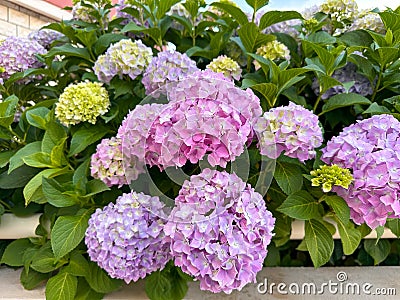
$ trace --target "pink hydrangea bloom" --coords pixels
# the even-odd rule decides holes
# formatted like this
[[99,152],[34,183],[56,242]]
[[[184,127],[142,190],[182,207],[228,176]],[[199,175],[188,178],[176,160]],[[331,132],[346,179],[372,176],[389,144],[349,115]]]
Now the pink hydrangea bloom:
[[88,222],[89,224],[85,234],[85,242],[87,246],[90,259],[95,262],[109,274],[113,278],[123,279],[126,283],[139,280],[154,271],[164,268],[166,264],[171,258],[168,242],[163,231],[164,220],[156,215],[161,216],[164,205],[159,201],[158,197],[153,197],[140,193],[131,192],[118,197],[116,204],[112,203],[102,209],[98,209],[92,215]]
[[377,115],[361,121],[344,129],[340,134],[329,141],[323,150],[322,160],[326,163],[338,165],[352,170],[354,179],[348,190],[337,186],[332,190],[345,199],[349,206],[352,220],[357,224],[365,223],[372,229],[385,225],[387,218],[400,218],[400,204],[399,200],[400,190],[400,122],[391,115]]
[[275,159],[283,152],[286,156],[298,159],[303,162],[316,156],[315,148],[321,146],[323,139],[322,131],[319,125],[318,117],[311,111],[299,105],[291,103],[287,106],[277,107],[265,112],[263,116],[259,118],[254,128],[259,137],[259,143],[260,153],[270,158]]
[[171,244],[171,249],[175,264],[188,274],[200,281],[200,288],[216,293],[221,292],[230,293],[234,290],[241,290],[247,283],[256,282],[256,274],[262,269],[264,260],[267,254],[267,247],[272,238],[275,219],[266,208],[264,198],[236,175],[209,169],[205,169],[201,174],[192,176],[189,181],[185,181],[176,200],[176,204],[164,228],[165,233]]
[[110,139],[104,139],[97,146],[96,152],[92,155],[91,162],[91,173],[92,177],[100,179],[110,187],[114,185],[118,185],[119,187],[127,183],[122,162],[123,158],[122,151],[121,139],[120,139],[114,137]]
[[[119,135],[122,139],[124,156],[131,157],[136,165],[144,162],[151,166],[157,166],[162,170],[170,166],[184,166],[186,162],[197,163],[208,154],[208,161],[212,166],[219,165],[225,167],[228,161],[232,161],[243,153],[246,142],[253,137],[253,125],[257,118],[262,112],[259,100],[250,90],[244,91],[234,86],[233,82],[226,79],[223,75],[208,71],[198,72],[182,81],[167,87],[170,103],[157,106],[157,112],[151,112],[150,106],[146,108],[138,106],[130,113],[120,128]],[[136,173],[143,169],[141,165],[139,171],[136,167]]]

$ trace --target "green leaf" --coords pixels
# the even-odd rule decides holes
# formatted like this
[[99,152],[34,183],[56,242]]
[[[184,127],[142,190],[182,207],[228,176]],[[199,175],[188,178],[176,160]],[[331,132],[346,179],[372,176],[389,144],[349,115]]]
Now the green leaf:
[[24,265],[23,254],[27,248],[33,247],[32,246],[32,244],[27,237],[23,239],[19,239],[14,241],[9,244],[5,250],[0,262],[13,267],[19,267]]
[[79,153],[84,150],[90,145],[96,142],[102,138],[107,134],[108,129],[109,128],[101,125],[95,125],[97,126],[83,127],[79,128],[73,135],[72,137],[70,149],[68,156],[72,156]]
[[85,210],[81,209],[79,215],[73,216],[60,216],[56,221],[52,229],[51,234],[51,243],[54,254],[57,259],[59,259],[77,247],[79,243],[83,240],[85,232],[87,228],[89,219],[91,214],[91,210]]
[[313,43],[320,44],[332,44],[336,42],[336,38],[331,36],[330,34],[325,31],[319,31],[309,35],[307,38],[307,40]]
[[6,172],[0,174],[0,189],[11,189],[24,187],[38,172],[39,171],[38,169],[26,166],[22,166],[20,167],[9,174]]
[[31,268],[36,271],[43,273],[48,273],[53,271],[57,269],[58,268],[57,263],[57,262],[51,249],[50,243],[46,243],[43,247],[36,252],[32,259]]
[[29,268],[25,268],[21,273],[20,277],[20,281],[24,288],[28,290],[32,290],[36,288],[53,275],[50,273],[44,274],[33,270]]
[[52,168],[53,166],[51,162],[50,155],[47,153],[42,152],[39,152],[32,154],[23,158],[23,161],[26,165],[37,168]]
[[56,207],[67,207],[75,205],[77,201],[77,199],[68,195],[64,194],[64,190],[56,180],[51,178],[43,178],[42,181],[42,187],[44,195],[47,200],[47,202]]
[[131,22],[124,26],[124,27],[121,31],[121,33],[131,32],[136,33],[142,33],[146,34],[150,37],[156,42],[160,42],[159,41],[161,38],[161,32],[159,28],[158,27],[148,28],[140,26],[139,26],[133,22]]
[[335,86],[342,86],[343,84],[339,81],[332,77],[325,75],[321,75],[317,77],[320,85],[320,87],[322,94],[324,93],[331,88]]
[[97,38],[96,30],[92,29],[78,29],[76,34],[75,35],[86,48],[91,48],[94,44],[96,42]]
[[35,107],[37,108],[29,109],[26,113],[26,117],[29,124],[35,127],[46,130],[47,120],[47,116],[50,111],[48,108],[44,107]]
[[377,104],[379,103],[374,102],[369,106],[367,110],[366,110],[361,114],[369,114],[373,115],[384,114],[390,114],[391,112],[387,107]]
[[341,238],[343,249],[344,254],[346,255],[350,255],[354,253],[354,252],[358,247],[361,241],[361,233],[359,230],[355,229],[354,224],[350,222],[349,221],[345,222],[337,216],[335,219],[337,223],[339,233]]
[[99,300],[103,299],[104,295],[105,294],[98,293],[93,290],[88,284],[86,280],[83,278],[78,278],[78,290],[74,300]]
[[63,270],[75,276],[87,276],[89,268],[89,266],[88,262],[83,256],[83,255],[76,251],[73,251],[70,256],[69,264]]
[[81,58],[86,60],[90,62],[91,58],[89,51],[85,48],[81,48],[75,47],[71,44],[65,44],[65,45],[53,47],[46,55],[46,57],[50,57],[52,58],[59,55],[62,56],[69,56]]
[[56,167],[60,167],[66,165],[67,163],[64,152],[65,148],[66,140],[67,142],[67,136],[59,141],[57,145],[55,145],[51,151],[50,156],[51,164]]
[[159,1],[159,5],[157,8],[156,16],[160,21],[165,15],[170,10],[173,5],[181,1],[179,0],[161,0],[163,1]]
[[390,229],[390,230],[398,239],[400,236],[400,220],[398,219],[389,219],[391,218],[387,219],[386,224],[385,226]]
[[358,30],[354,31],[346,32],[337,39],[339,39],[348,46],[353,46],[357,47],[361,46],[364,47],[368,47],[372,44],[373,40],[370,34],[363,30]]
[[182,277],[176,267],[167,265],[162,271],[157,271],[152,273],[146,277],[145,288],[146,293],[150,299],[155,300],[168,300],[183,299],[187,293],[188,287],[186,280]]
[[277,210],[293,218],[303,220],[307,220],[320,217],[319,208],[320,205],[318,203],[308,192],[304,191],[299,191],[289,195],[285,201],[279,206]]
[[323,197],[324,201],[332,208],[336,215],[341,221],[345,225],[349,224],[350,220],[350,209],[345,200],[344,199],[338,196],[335,195],[331,196],[327,196]]
[[321,114],[340,108],[349,106],[353,106],[357,104],[362,105],[370,105],[371,101],[365,97],[355,93],[350,93],[346,94],[339,94],[335,95],[329,99],[327,103],[323,105]]
[[268,11],[261,17],[259,26],[261,30],[262,30],[274,24],[285,21],[295,19],[303,19],[302,15],[299,12],[295,11]]
[[259,83],[261,84],[256,84],[250,87],[252,89],[260,93],[264,96],[267,101],[267,102],[269,105],[269,107],[262,108],[267,109],[271,107],[273,102],[277,95],[278,89],[276,85],[272,83]]
[[65,173],[68,172],[68,169],[64,168],[63,169],[59,168],[54,168],[56,169],[47,169],[42,171],[37,174],[28,182],[24,188],[23,192],[25,200],[25,204],[28,205],[31,201],[31,199],[36,191],[42,186],[42,179],[45,178],[51,178]]
[[88,176],[89,166],[91,161],[90,156],[89,158],[79,165],[79,166],[75,171],[73,177],[73,183],[76,187],[76,189],[82,192],[86,192],[86,185],[88,181],[87,176]]
[[125,39],[129,38],[121,34],[111,33],[107,33],[103,35],[99,37],[99,38],[94,45],[94,49],[96,54],[99,55],[103,53],[108,49],[111,44],[118,42],[123,39]]
[[87,274],[85,278],[90,286],[93,290],[99,293],[109,293],[116,290],[120,288],[123,283],[122,280],[113,279],[107,275],[108,274],[95,263],[89,261],[89,268]]
[[248,23],[249,23],[248,19],[246,15],[242,10],[235,6],[227,3],[218,2],[214,2],[210,5],[221,9],[232,16],[241,26],[243,26]]
[[24,164],[23,158],[30,155],[41,151],[41,141],[37,141],[28,144],[16,152],[16,154],[10,159],[10,163],[8,171],[8,175],[9,174],[14,170],[20,167]]
[[254,9],[254,11],[258,11],[261,8],[269,4],[269,0],[246,0],[246,3]]
[[46,287],[46,299],[51,300],[74,300],[77,289],[77,278],[71,274],[65,273],[59,273],[53,277],[48,280]]
[[327,228],[323,224],[316,220],[309,220],[305,222],[305,239],[314,267],[318,268],[328,262],[333,252],[334,248],[334,242],[331,234]]
[[277,161],[275,170],[274,177],[282,191],[289,195],[295,192],[300,191],[303,185],[303,177],[301,169],[297,166],[293,164],[284,162]]
[[380,12],[379,14],[384,24],[386,29],[389,29],[394,32],[398,30],[400,30],[400,15],[396,13],[388,11],[383,11],[385,12]]
[[14,150],[7,150],[9,151],[4,151],[0,152],[0,168],[3,168],[9,164],[11,158],[15,155],[16,151]]
[[272,35],[268,35],[261,33],[260,29],[258,28],[256,24],[252,23],[248,23],[244,25],[238,30],[239,36],[246,50],[251,53],[255,52],[258,47],[266,43],[276,39],[276,37]]
[[60,140],[62,140],[67,137],[67,135],[63,126],[57,123],[53,122],[52,123],[48,123],[47,128],[42,141],[42,149],[41,147],[42,152],[45,152],[50,154],[53,148],[57,145],[58,145]]
[[110,188],[102,181],[98,179],[94,179],[94,180],[89,181],[86,186],[87,193],[86,196],[92,196],[99,193],[110,190]]
[[364,240],[364,248],[367,253],[374,259],[374,264],[377,265],[382,262],[386,259],[390,252],[391,245],[389,241],[387,240],[379,240],[377,243],[376,240]]
[[320,46],[316,44],[308,42],[309,41],[304,40],[303,42],[305,46],[312,48],[316,53],[320,61],[324,67],[327,75],[331,74],[334,71],[333,68],[335,61],[334,55],[327,50]]
[[0,102],[0,126],[7,128],[13,123],[14,117],[19,100],[15,95],[12,95],[5,99],[4,101]]

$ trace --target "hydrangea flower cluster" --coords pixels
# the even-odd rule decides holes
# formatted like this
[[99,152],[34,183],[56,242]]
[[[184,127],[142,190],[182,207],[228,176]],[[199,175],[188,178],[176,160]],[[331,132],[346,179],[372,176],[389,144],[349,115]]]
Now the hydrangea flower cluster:
[[58,102],[56,103],[55,114],[59,121],[65,126],[74,125],[86,121],[95,125],[97,117],[103,115],[109,110],[110,102],[107,90],[103,87],[101,83],[85,81],[77,84],[71,84],[65,88],[63,92],[60,96]]
[[170,245],[163,232],[164,220],[156,215],[162,216],[162,210],[164,206],[157,197],[153,197],[140,193],[131,192],[123,195],[117,198],[116,204],[112,203],[102,209],[98,209],[91,216],[85,236],[85,242],[87,246],[90,259],[95,262],[109,274],[113,278],[123,279],[127,283],[138,280],[155,271],[164,268],[166,264],[171,258],[169,249]]
[[93,15],[92,17],[93,9],[93,8],[86,6],[82,5],[79,1],[77,3],[73,5],[72,10],[72,17],[74,20],[78,20],[89,23],[93,23],[97,20],[96,19]]
[[239,80],[241,76],[242,71],[238,63],[236,62],[232,59],[224,55],[221,55],[211,61],[206,67],[208,69],[213,71],[213,72],[225,74],[223,75],[229,79],[232,79]]
[[363,29],[367,29],[375,32],[378,33],[384,34],[386,31],[385,27],[379,15],[379,14],[372,12],[361,12],[358,18],[355,19],[352,23],[348,30],[351,31]]
[[179,82],[169,91],[169,103],[144,107],[139,105],[130,113],[124,121],[118,133],[122,141],[124,157],[134,165],[132,173],[129,177],[135,179],[143,170],[143,163],[163,169],[170,166],[184,166],[186,162],[197,163],[207,154],[209,163],[214,166],[219,165],[224,167],[228,161],[232,161],[243,152],[246,142],[253,137],[253,125],[262,112],[259,100],[250,89],[245,91],[238,88],[221,74],[210,71],[199,71]]
[[109,83],[113,77],[118,75],[121,79],[124,75],[128,75],[133,80],[142,73],[149,64],[151,62],[153,53],[151,49],[143,44],[141,40],[133,41],[127,39],[123,39],[109,47],[105,54],[99,56],[94,66],[94,71],[100,81],[105,83]]
[[352,0],[326,0],[320,7],[320,11],[330,16],[332,20],[340,22],[346,19],[352,21],[357,17],[358,13],[358,7],[356,1]]
[[[357,68],[355,64],[351,63],[347,63],[343,68],[337,70],[333,73],[332,77],[342,83],[349,83],[353,82],[353,85],[347,91],[351,93],[356,93],[365,96],[372,95],[373,91],[370,81],[365,77],[357,72]],[[331,88],[324,93],[321,98],[325,100],[335,95],[339,94],[346,93],[346,87],[339,85]],[[319,92],[319,82],[315,79],[312,85],[314,91],[318,96]]]
[[347,168],[352,170],[354,181],[347,190],[336,186],[332,190],[345,199],[350,208],[351,217],[355,223],[360,224],[365,223],[373,229],[386,223],[387,218],[400,218],[400,204],[399,200],[400,188],[400,157],[399,153],[400,145],[400,122],[391,115],[376,115],[368,119],[360,121],[347,127],[337,136],[331,139],[323,150],[321,160],[328,164],[335,164],[343,168]]
[[156,160],[159,154],[150,151],[147,147],[147,139],[151,140],[149,133],[149,129],[152,125],[154,121],[161,113],[164,105],[160,104],[147,104],[143,105],[138,105],[126,116],[118,130],[117,138],[121,139],[123,158],[123,164],[125,175],[128,180],[136,180],[139,175],[144,172],[145,163],[151,161]]
[[264,260],[267,254],[267,247],[273,235],[275,219],[266,208],[264,198],[236,175],[209,169],[205,169],[201,174],[192,176],[189,181],[185,181],[176,200],[176,204],[164,228],[165,233],[171,244],[171,251],[176,265],[181,267],[182,271],[200,280],[200,289],[217,293],[222,291],[229,294],[234,290],[241,290],[247,283],[256,282],[256,275],[262,268]]
[[289,35],[293,37],[293,38],[297,38],[299,35],[299,31],[293,26],[301,25],[301,21],[299,20],[289,20],[281,22],[272,25],[266,28],[265,31],[267,34],[280,33],[284,33]]
[[333,186],[340,186],[347,189],[352,182],[353,178],[349,169],[342,168],[334,164],[330,166],[326,165],[322,166],[316,170],[311,171],[310,174],[313,177],[311,181],[313,186],[322,186],[323,191],[327,193],[327,192],[331,191]]
[[176,51],[170,51],[166,50],[158,53],[157,57],[154,57],[144,72],[142,82],[146,90],[146,94],[150,94],[162,86],[168,83],[172,82],[176,82],[182,79],[187,75],[199,70],[196,65],[196,62],[189,58],[186,54],[182,54]]
[[117,184],[120,188],[123,185],[128,183],[125,174],[122,161],[123,160],[121,139],[113,137],[110,139],[104,139],[97,146],[96,152],[92,155],[91,162],[91,176],[101,180],[105,183],[110,187]]
[[41,45],[48,50],[53,42],[65,36],[61,33],[57,31],[49,29],[41,29],[36,31],[31,32],[28,36],[29,39],[36,41]]
[[45,48],[37,42],[32,40],[28,38],[20,37],[10,36],[0,43],[0,66],[4,69],[0,73],[0,77],[1,81],[7,79],[15,73],[24,71],[30,68],[38,68],[42,66],[42,64],[36,57],[37,54],[44,54],[47,52]]
[[263,116],[259,118],[254,128],[259,137],[259,143],[260,153],[270,158],[275,159],[283,152],[287,157],[296,158],[303,162],[316,156],[315,148],[321,146],[323,139],[322,131],[320,127],[318,118],[313,112],[291,102],[288,106],[277,107],[265,112]]
[[[291,56],[290,57],[290,52],[286,45],[283,44],[276,40],[274,40],[260,47],[256,50],[256,54],[261,56],[267,59],[273,60],[277,60],[281,59],[290,60]],[[260,64],[256,61],[254,61],[254,64],[257,70],[260,68]]]

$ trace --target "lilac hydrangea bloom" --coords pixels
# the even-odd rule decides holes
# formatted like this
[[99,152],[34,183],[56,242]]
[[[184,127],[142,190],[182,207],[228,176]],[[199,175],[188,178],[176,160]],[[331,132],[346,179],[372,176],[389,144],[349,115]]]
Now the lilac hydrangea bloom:
[[99,56],[93,68],[99,80],[105,83],[109,83],[113,77],[118,75],[121,78],[126,75],[133,80],[142,73],[152,60],[152,49],[143,44],[141,40],[133,41],[126,39],[124,39],[110,46],[107,50],[105,54]]
[[[222,74],[218,74],[211,71],[197,72],[172,86],[174,88],[168,88],[170,102],[162,106],[157,115],[145,112],[143,107],[137,106],[129,115],[123,124],[119,134],[122,139],[124,156],[132,157],[131,161],[144,162],[151,166],[158,166],[161,170],[171,166],[183,166],[188,161],[195,164],[208,154],[208,161],[212,166],[219,165],[225,167],[227,162],[233,160],[243,153],[246,142],[253,137],[253,125],[262,112],[259,100],[251,90],[244,91],[236,87],[233,82],[225,78]],[[141,133],[137,133],[137,108],[141,113],[141,119],[148,117],[153,120],[141,121],[144,128],[140,128]]]
[[92,155],[91,160],[91,173],[92,177],[100,179],[110,187],[114,185],[118,185],[120,187],[125,184],[127,184],[127,180],[125,176],[122,160],[123,160],[121,140],[114,137],[110,139],[104,139],[97,146],[96,152]]
[[176,200],[176,204],[164,228],[165,233],[171,244],[171,251],[174,258],[175,265],[181,267],[182,271],[200,280],[200,289],[217,293],[222,291],[229,294],[234,290],[241,290],[247,283],[256,282],[256,274],[262,269],[264,260],[267,254],[267,247],[272,239],[275,219],[266,208],[264,198],[236,175],[209,169],[205,169],[201,174],[192,176],[189,181],[185,181]]
[[153,58],[149,65],[144,73],[142,81],[148,95],[167,83],[179,81],[187,75],[199,70],[196,65],[196,63],[185,54],[182,54],[176,51],[163,51],[158,53],[157,57]]
[[35,31],[31,32],[28,36],[29,39],[36,41],[45,48],[49,49],[52,43],[57,40],[65,36],[61,33],[57,31],[49,29],[42,29]]
[[87,246],[90,259],[95,262],[109,274],[113,278],[123,279],[127,283],[138,280],[155,271],[164,268],[166,264],[171,258],[168,242],[163,231],[164,220],[156,215],[162,215],[162,210],[164,206],[157,197],[153,197],[140,193],[131,192],[118,197],[115,204],[111,203],[102,209],[98,209],[91,216],[85,236],[85,242]]
[[[354,84],[349,88],[348,92],[355,93],[365,96],[371,95],[373,92],[373,90],[369,80],[365,77],[357,72],[357,68],[355,64],[351,63],[347,63],[343,68],[337,70],[333,73],[332,77],[342,83],[354,82]],[[343,86],[339,85],[331,88],[324,93],[321,98],[325,100],[333,96],[338,94],[345,93],[347,89]],[[319,92],[319,84],[316,78],[312,85],[314,91],[318,96]]]
[[331,139],[323,150],[323,154],[321,158],[325,163],[335,164],[352,170],[354,181],[347,190],[340,187],[334,187],[333,190],[340,196],[344,198],[350,207],[351,217],[355,223],[360,224],[365,223],[373,229],[386,223],[387,218],[400,218],[400,204],[399,200],[400,190],[400,122],[391,115],[377,115],[361,121],[346,128],[337,136]]
[[47,52],[45,48],[37,42],[27,38],[21,37],[10,36],[0,43],[0,66],[5,70],[2,72],[0,72],[0,79],[7,79],[15,73],[24,71],[30,68],[38,68],[42,66],[42,64],[36,57],[37,54],[44,54]]
[[291,102],[288,106],[273,108],[260,117],[255,125],[254,129],[259,136],[259,146],[261,154],[273,159],[277,158],[283,151],[286,156],[299,159],[302,163],[306,160],[314,158],[316,154],[315,149],[321,145],[323,141],[323,137],[318,118],[313,112]]

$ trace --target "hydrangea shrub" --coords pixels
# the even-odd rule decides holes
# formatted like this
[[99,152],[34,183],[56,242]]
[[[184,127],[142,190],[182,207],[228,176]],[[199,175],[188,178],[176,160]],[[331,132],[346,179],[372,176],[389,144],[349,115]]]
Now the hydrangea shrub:
[[[190,281],[200,289],[216,293],[236,293],[257,281],[256,275],[262,268],[279,265],[292,266],[320,266],[378,262],[387,257],[387,241],[376,239],[377,247],[372,249],[362,238],[374,230],[379,238],[385,229],[399,237],[400,88],[398,83],[400,10],[360,10],[354,0],[328,0],[304,11],[275,12],[253,0],[250,12],[244,12],[230,1],[209,4],[200,0],[149,1],[121,0],[115,5],[109,0],[74,0],[73,19],[47,25],[27,38],[9,37],[0,42],[0,215],[5,212],[19,215],[41,214],[35,237],[0,242],[1,264],[22,268],[21,285],[31,290],[46,281],[46,299],[98,299],[128,283],[145,279],[145,291],[150,299],[184,299]],[[292,222],[304,221],[304,240],[290,241]],[[335,243],[332,236],[337,230],[341,240]]]

